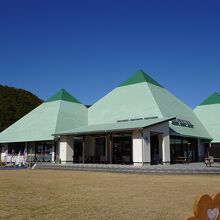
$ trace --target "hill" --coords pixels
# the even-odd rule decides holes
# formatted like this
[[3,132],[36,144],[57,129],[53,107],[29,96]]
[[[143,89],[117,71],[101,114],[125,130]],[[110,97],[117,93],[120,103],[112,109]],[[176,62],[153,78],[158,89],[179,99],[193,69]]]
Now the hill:
[[5,129],[18,120],[26,114],[35,108],[42,103],[42,100],[40,99],[36,96],[32,94],[32,93],[22,89],[0,85],[0,132]]

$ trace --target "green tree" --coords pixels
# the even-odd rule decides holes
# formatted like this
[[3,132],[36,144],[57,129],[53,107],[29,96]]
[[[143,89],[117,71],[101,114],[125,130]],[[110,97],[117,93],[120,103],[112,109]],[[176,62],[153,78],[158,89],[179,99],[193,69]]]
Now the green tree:
[[22,89],[18,89],[13,87],[4,86],[0,85],[0,132],[7,128],[8,127],[28,113],[42,103],[42,100],[38,98],[38,97],[27,91]]

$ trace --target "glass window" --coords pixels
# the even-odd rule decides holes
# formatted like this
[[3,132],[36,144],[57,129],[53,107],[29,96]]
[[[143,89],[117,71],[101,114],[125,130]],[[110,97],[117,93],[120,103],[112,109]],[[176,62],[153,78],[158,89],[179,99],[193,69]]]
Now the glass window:
[[101,138],[96,138],[96,142],[95,147],[96,145],[95,150],[95,154],[98,156],[105,156],[106,143],[106,139],[103,137]]

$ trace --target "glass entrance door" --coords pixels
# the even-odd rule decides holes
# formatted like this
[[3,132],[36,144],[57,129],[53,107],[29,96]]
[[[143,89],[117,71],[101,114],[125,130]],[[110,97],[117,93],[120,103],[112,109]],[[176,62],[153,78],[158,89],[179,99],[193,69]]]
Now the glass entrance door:
[[153,165],[158,164],[162,161],[159,160],[161,160],[159,150],[159,136],[157,135],[151,135],[150,139],[151,145],[151,164]]
[[83,140],[79,139],[80,140],[74,140],[74,150],[73,163],[82,163],[83,161]]
[[131,137],[113,137],[113,155],[112,162],[115,164],[131,164],[132,162],[132,142]]

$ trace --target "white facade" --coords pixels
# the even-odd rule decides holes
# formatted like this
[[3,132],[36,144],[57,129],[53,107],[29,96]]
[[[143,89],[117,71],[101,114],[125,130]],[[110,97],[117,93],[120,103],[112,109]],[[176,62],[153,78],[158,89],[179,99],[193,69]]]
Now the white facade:
[[61,164],[63,164],[72,163],[73,159],[73,137],[71,136],[61,136],[59,144],[59,155]]
[[133,152],[133,161],[134,165],[139,166],[145,165],[151,163],[151,134],[155,134],[158,135],[159,141],[159,155],[161,156],[162,160],[161,162],[164,164],[170,164],[170,143],[169,128],[169,124],[170,123],[167,122],[160,124],[147,128],[138,131],[134,131],[132,136]]
[[[151,164],[152,155],[151,154],[151,135],[158,135],[159,145],[159,157],[161,158],[160,162],[163,164],[170,164],[170,145],[169,126],[169,122],[165,122],[160,124],[156,125],[143,129],[136,130],[132,132],[132,161],[135,166],[141,166]],[[59,154],[60,160],[62,164],[73,163],[74,149],[74,136],[61,136],[59,146]],[[84,141],[83,157],[95,156],[95,142],[96,136],[85,136]],[[109,163],[112,163],[112,154],[113,156],[112,147],[112,140],[110,135],[106,135],[106,140],[105,153],[106,161],[109,161]]]
[[[165,165],[171,163],[171,152],[170,141],[169,122],[165,122],[142,129],[138,129],[131,131],[120,131],[112,133],[105,134],[105,133],[94,135],[89,135],[78,137],[82,141],[83,145],[83,156],[80,156],[80,163],[84,162],[89,163],[92,161],[86,159],[97,157],[96,144],[96,138],[105,138],[105,154],[100,156],[103,158],[98,162],[95,163],[110,163],[108,164],[117,163],[113,160],[114,148],[114,139],[120,136],[123,137],[131,137],[131,161],[135,166],[139,166],[150,165],[154,160],[155,154],[152,149],[152,145],[151,140],[156,136],[158,140],[159,149],[156,155],[158,157],[157,162]],[[56,157],[56,162],[60,162],[62,164],[73,163],[74,155],[74,135],[61,135],[56,151],[54,143],[51,150],[52,158],[53,163]],[[197,138],[198,142],[198,161],[203,161],[205,154],[205,144]],[[2,149],[1,160],[4,161],[6,157],[4,152],[5,152],[7,148],[7,144],[4,144]],[[127,164],[131,164],[123,161],[123,159],[118,163]],[[9,154],[6,161],[11,162],[10,155]],[[75,142],[77,139],[75,137]]]

